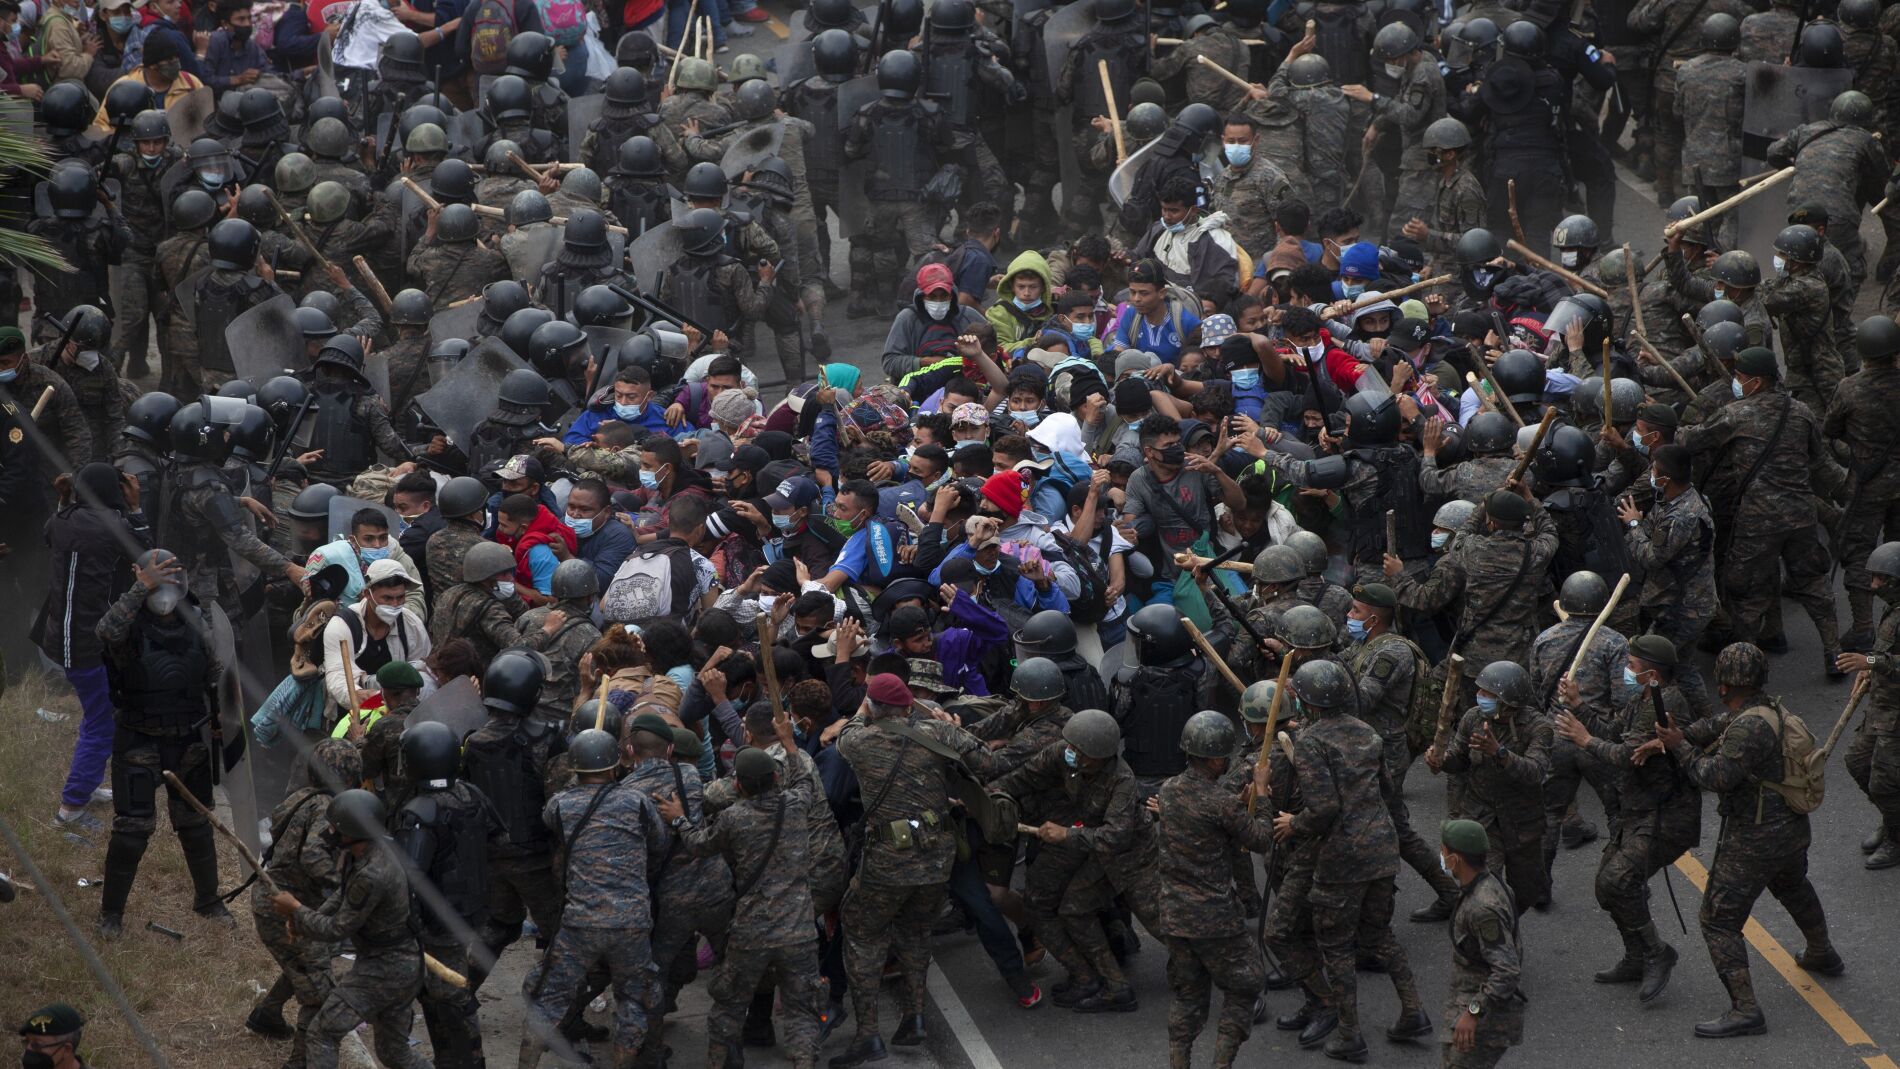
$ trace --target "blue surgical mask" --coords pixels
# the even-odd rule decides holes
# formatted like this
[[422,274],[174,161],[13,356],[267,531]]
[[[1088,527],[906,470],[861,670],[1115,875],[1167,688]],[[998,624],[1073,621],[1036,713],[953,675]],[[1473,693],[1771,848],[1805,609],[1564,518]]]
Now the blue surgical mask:
[[973,560],[973,565],[976,572],[981,575],[987,576],[995,573],[1000,567],[1000,563],[985,567]]
[[1038,299],[1030,301],[1025,301],[1019,298],[1012,298],[1011,303],[1017,309],[1025,312],[1040,306],[1042,302]]
[[1726,299],[1726,290],[1720,286],[1713,286],[1713,299],[1718,300]]
[[631,422],[639,419],[643,413],[644,405],[624,405],[616,402],[611,405],[616,418],[623,422]]
[[1143,421],[1139,419],[1138,420],[1130,421],[1125,424],[1130,431],[1138,431]]
[[1346,623],[1350,635],[1356,641],[1363,641],[1367,634],[1367,625],[1364,620],[1348,617]]
[[1252,146],[1247,144],[1224,144],[1223,149],[1224,157],[1230,165],[1237,167],[1244,167],[1250,163],[1252,156]]
[[1176,234],[1184,232],[1187,227],[1186,221],[1177,222],[1165,224],[1165,228],[1167,232]]
[[1342,284],[1342,292],[1346,298],[1356,298],[1360,296],[1364,293],[1366,288],[1363,283],[1351,282],[1346,282]]
[[1744,392],[1743,387],[1738,378],[1731,377],[1731,391],[1734,398],[1739,399],[1744,398]]
[[1029,410],[1017,411],[1011,410],[1010,418],[1021,422],[1027,427],[1034,427],[1040,422],[1041,414],[1039,410]]
[[577,518],[571,517],[564,517],[565,522],[575,533],[577,537],[584,538],[589,536],[593,532],[593,518]]
[[108,25],[113,32],[122,35],[128,34],[132,30],[134,21],[133,17],[129,15],[116,15],[108,17]]
[[390,556],[390,550],[387,546],[375,548],[359,547],[359,555],[365,562],[374,562],[386,559]]
[[1087,341],[1094,335],[1096,325],[1092,322],[1073,324],[1070,334],[1078,340]]
[[660,483],[658,475],[652,471],[643,469],[639,472],[639,476],[642,487],[649,490],[658,490]]
[[1641,435],[1632,435],[1631,439],[1633,448],[1641,454],[1648,455],[1650,451],[1649,447]]
[[1487,717],[1494,715],[1497,711],[1499,706],[1499,698],[1479,695],[1476,698],[1476,703],[1480,711]]
[[18,376],[19,372],[18,368],[9,369],[0,372],[0,383],[9,383],[14,381]]
[[1063,752],[1063,760],[1066,766],[1072,770],[1079,768],[1079,754],[1071,747],[1065,746]]
[[1447,545],[1451,535],[1450,531],[1434,531],[1430,537],[1430,545],[1433,550],[1441,550]]
[[1261,381],[1261,372],[1257,369],[1240,369],[1232,372],[1230,378],[1233,385],[1236,389],[1247,390],[1257,388]]
[[1640,685],[1637,675],[1629,666],[1625,665],[1623,669],[1623,683],[1626,689],[1637,689]]
[[785,514],[771,513],[771,520],[776,529],[782,531],[789,531],[794,525],[794,517],[790,514]]

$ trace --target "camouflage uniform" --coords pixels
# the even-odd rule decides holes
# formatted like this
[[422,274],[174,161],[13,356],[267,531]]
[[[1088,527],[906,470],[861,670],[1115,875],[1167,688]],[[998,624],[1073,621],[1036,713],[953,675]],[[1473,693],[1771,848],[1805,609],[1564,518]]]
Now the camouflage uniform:
[[[1249,626],[1264,638],[1279,638],[1279,620],[1291,609],[1307,603],[1299,594],[1295,586],[1273,597],[1262,601],[1262,588],[1256,587],[1254,592],[1239,601],[1238,606]],[[1250,640],[1236,644],[1226,656],[1229,664],[1242,679],[1271,677],[1277,673],[1278,659],[1270,657],[1266,650],[1254,646]]]
[[192,594],[202,606],[218,605],[233,623],[243,618],[235,561],[242,560],[266,575],[282,575],[290,561],[257,538],[249,513],[236,503],[217,466],[195,463],[177,469],[167,478],[167,500],[159,530],[160,541],[178,555],[188,577]]
[[1398,856],[1397,839],[1386,799],[1391,783],[1383,768],[1383,745],[1372,727],[1340,710],[1302,726],[1294,743],[1293,763],[1301,785],[1302,808],[1292,821],[1296,832],[1319,839],[1309,900],[1321,969],[1340,1023],[1335,1041],[1355,1045],[1360,1037],[1356,989],[1356,951],[1378,962],[1392,979],[1405,1015],[1419,1009],[1419,997],[1408,961],[1391,930]]
[[639,483],[640,457],[638,449],[615,449],[593,445],[569,447],[566,458],[570,465],[580,471],[595,475],[617,488],[636,487]]
[[[1471,229],[1484,226],[1488,215],[1487,202],[1482,182],[1466,166],[1459,164],[1449,180],[1435,174],[1428,213],[1416,216],[1427,225],[1427,235],[1423,244],[1427,252],[1443,255],[1451,253],[1458,238]],[[1391,221],[1402,225],[1410,219],[1401,219],[1395,211]]]
[[[895,955],[904,981],[900,1002],[908,1016],[923,1013],[925,976],[930,960],[929,930],[942,900],[957,845],[945,802],[950,789],[937,757],[859,714],[846,723],[836,745],[865,788],[865,839],[860,867],[843,900],[841,921],[846,933],[845,965],[850,985],[858,1039],[878,1035],[879,991],[886,957]],[[979,741],[947,722],[912,717],[907,724],[957,750],[979,778],[988,772],[988,752]],[[909,829],[907,844],[892,836],[897,824]]]
[[[1548,873],[1557,851],[1560,830],[1584,780],[1588,781],[1602,803],[1613,835],[1618,826],[1617,770],[1584,757],[1577,746],[1552,734],[1549,756],[1550,767],[1544,787],[1545,830],[1543,844],[1544,865]],[[1602,730],[1611,720],[1623,699],[1622,673],[1628,659],[1628,639],[1607,623],[1596,636],[1573,677],[1580,689],[1580,707],[1569,710],[1592,731]],[[1594,617],[1577,614],[1543,631],[1532,644],[1527,669],[1540,700],[1540,709],[1550,717],[1561,705],[1560,680],[1577,656]]]
[[1264,983],[1264,964],[1258,944],[1249,936],[1231,876],[1238,863],[1249,863],[1247,852],[1264,853],[1271,849],[1271,806],[1258,806],[1252,815],[1227,783],[1193,765],[1161,786],[1159,933],[1169,945],[1168,980],[1172,995],[1167,1031],[1175,1065],[1187,1065],[1187,1053],[1205,1025],[1210,1010],[1210,987],[1217,984],[1223,992],[1214,1063],[1218,1068],[1232,1066],[1237,1050],[1250,1034],[1254,1002]]
[[[850,250],[854,288],[904,293],[908,288],[891,282],[912,273],[911,265],[936,242],[940,216],[916,189],[903,193],[891,188],[874,195],[862,188],[838,190],[841,198],[866,197],[865,221]],[[909,111],[909,120],[920,125],[919,142],[933,147],[948,144],[952,129],[942,113],[928,102],[916,101],[898,105],[887,102],[872,102],[859,111],[846,131],[843,154],[847,163],[871,157],[876,124],[899,121],[896,112]],[[870,186],[876,176],[868,175],[865,183]]]
[[677,89],[673,95],[659,102],[659,115],[676,139],[684,136],[682,128],[687,121],[696,119],[702,129],[723,125],[732,121],[733,117],[727,104],[708,91],[693,89]]
[[1302,579],[1296,587],[1296,596],[1300,601],[1317,608],[1324,612],[1343,636],[1346,629],[1345,621],[1351,609],[1353,599],[1351,593],[1343,586],[1328,579],[1323,574]]
[[[1273,895],[1266,920],[1266,945],[1288,976],[1298,978],[1310,1004],[1330,1004],[1333,995],[1321,965],[1315,939],[1310,894],[1319,848],[1318,838],[1300,833],[1296,825],[1291,838],[1277,844],[1267,871]],[[1300,813],[1304,804],[1300,781],[1294,764],[1283,749],[1267,740],[1271,802],[1276,817],[1282,813]],[[1229,785],[1238,790],[1237,772],[1229,771]]]
[[1444,1029],[1442,1066],[1446,1069],[1492,1069],[1506,1050],[1522,1041],[1525,998],[1520,991],[1521,957],[1517,920],[1518,912],[1511,890],[1494,871],[1483,871],[1465,886],[1449,929],[1452,945],[1452,972],[1444,1014],[1447,1025],[1454,1025],[1471,1004],[1480,1004],[1483,1011],[1476,1019],[1474,1049],[1460,1053],[1452,1044],[1454,1027]]
[[[538,222],[516,227],[500,235],[498,246],[508,266],[509,276],[516,279],[534,279],[538,277],[545,262],[543,258],[549,248],[559,250],[563,229],[550,222]],[[551,239],[543,235],[554,234]]]
[[62,361],[54,351],[56,340],[36,349],[29,358],[35,363],[52,370],[67,383],[86,422],[95,454],[103,455],[118,440],[124,425],[125,397],[121,380],[112,362],[102,354],[98,367],[88,371],[75,362]]
[[351,214],[359,218],[381,208],[374,196],[374,191],[368,175],[360,167],[343,160],[334,160],[313,156],[311,164],[312,186],[330,180],[344,187],[351,197]]
[[[478,663],[486,664],[503,649],[516,644],[519,636],[509,604],[499,599],[488,585],[457,583],[446,588],[440,595],[430,617],[431,644],[439,645],[455,637],[465,638],[475,646]],[[459,563],[456,570],[449,574],[460,574]],[[565,713],[555,719],[565,719]]]
[[[1421,52],[1414,60],[1393,96],[1375,96],[1372,107],[1375,121],[1391,128],[1401,139],[1397,195],[1390,218],[1401,223],[1415,217],[1422,218],[1432,207],[1438,182],[1435,170],[1428,162],[1423,140],[1424,129],[1432,122],[1446,115],[1446,93],[1443,79],[1430,53]],[[1385,220],[1378,220],[1380,227],[1367,227],[1377,233],[1396,232],[1398,228],[1384,226]]]
[[611,977],[614,994],[614,1064],[630,1064],[644,1042],[649,1011],[656,1008],[657,971],[648,941],[653,919],[649,890],[649,870],[666,852],[671,838],[650,798],[640,790],[611,781],[573,785],[548,800],[542,815],[562,846],[562,870],[566,893],[561,925],[544,956],[523,981],[532,1002],[532,1014],[522,1030],[522,1064],[529,1065],[575,1000],[590,968],[604,967]]
[[[1637,526],[1627,531],[1626,542],[1633,570],[1644,576],[1641,599],[1642,617],[1648,631],[1670,640],[1679,651],[1691,650],[1715,613],[1717,600],[1713,556],[1715,526],[1701,492],[1691,489],[1670,500],[1657,499]],[[1676,680],[1696,708],[1707,708],[1708,690],[1691,659],[1685,657],[1678,664]]]
[[1438,464],[1422,465],[1420,473],[1420,483],[1428,505],[1455,499],[1480,504],[1489,493],[1502,487],[1515,466],[1515,460],[1508,455],[1469,458],[1446,467]]
[[1641,0],[1627,16],[1628,29],[1653,41],[1661,53],[1655,60],[1650,116],[1654,128],[1648,131],[1648,144],[1653,153],[1656,192],[1659,204],[1667,205],[1679,197],[1677,178],[1684,155],[1684,133],[1676,100],[1679,68],[1701,51],[1700,27],[1707,16],[1723,12],[1742,20],[1752,10],[1740,0]]
[[444,243],[431,239],[422,241],[410,254],[406,266],[413,283],[431,297],[436,311],[441,311],[450,303],[480,292],[489,283],[510,277],[507,262],[501,253],[475,243]]
[[815,869],[808,839],[796,833],[799,825],[809,823],[814,809],[826,809],[818,784],[802,762],[786,767],[783,785],[735,802],[696,828],[679,821],[687,852],[702,858],[722,856],[721,872],[729,866],[740,893],[733,908],[731,937],[723,960],[707,991],[715,1003],[708,1017],[709,1066],[725,1066],[729,1056],[740,1053],[741,1029],[749,1005],[762,980],[771,980],[778,992],[785,1050],[795,1069],[810,1069],[816,1058],[825,999],[820,993],[820,965],[811,884]]
[[[1723,561],[1720,586],[1736,637],[1752,642],[1778,593],[1773,577],[1784,564],[1786,571],[1779,593],[1799,602],[1816,625],[1829,661],[1839,647],[1832,595],[1828,589],[1829,558],[1818,538],[1814,516],[1815,491],[1831,496],[1843,485],[1846,476],[1823,444],[1818,420],[1805,404],[1777,388],[1734,401],[1703,424],[1681,428],[1676,441],[1696,456],[1713,455],[1713,464],[1702,484],[1716,509],[1717,558]],[[1773,444],[1765,462],[1757,462]],[[1753,482],[1742,485],[1752,472]]]
[[1429,672],[1430,667],[1416,647],[1400,635],[1388,631],[1348,646],[1340,659],[1357,680],[1359,689],[1358,719],[1371,726],[1380,737],[1384,774],[1394,786],[1389,798],[1391,819],[1396,832],[1399,857],[1444,899],[1454,894],[1457,887],[1439,867],[1435,849],[1420,837],[1409,821],[1409,810],[1397,788],[1412,758],[1407,742],[1411,699],[1417,672]]
[[309,1069],[336,1069],[341,1038],[366,1020],[374,1030],[373,1051],[381,1064],[396,1069],[428,1069],[429,1064],[409,1046],[413,1002],[421,986],[423,969],[419,947],[410,927],[410,887],[401,865],[392,852],[374,843],[360,858],[343,857],[339,887],[316,909],[301,905],[291,920],[300,938],[329,944],[349,939],[357,958],[348,973],[335,983],[311,1022],[306,1037]]
[[[1681,188],[1704,198],[1704,206],[1724,200],[1739,190],[1743,113],[1747,66],[1731,54],[1709,52],[1686,61],[1678,70],[1672,120],[1682,132],[1678,180]],[[1735,213],[1729,213],[1714,221],[1713,232],[1722,248],[1735,248],[1737,222]]]
[[374,355],[387,363],[391,395],[387,410],[398,417],[407,409],[414,396],[427,390],[431,384],[428,380],[426,366],[430,343],[429,335],[425,332],[408,337],[399,337],[388,345],[379,347]]
[[1447,773],[1464,776],[1461,816],[1484,824],[1490,843],[1487,865],[1493,870],[1504,872],[1520,910],[1545,899],[1549,891],[1543,856],[1544,826],[1543,783],[1550,770],[1551,723],[1538,708],[1515,708],[1500,704],[1497,716],[1490,720],[1492,733],[1501,746],[1496,756],[1486,755],[1472,743],[1472,737],[1487,718],[1475,705],[1464,713],[1445,751],[1443,768]]
[[[579,686],[578,668],[581,657],[601,639],[601,631],[592,623],[590,598],[574,598],[536,607],[522,614],[516,621],[518,638],[514,644],[545,654],[550,667],[539,694],[536,713],[553,723],[564,723],[578,704]],[[557,609],[565,613],[566,619],[551,637],[541,627],[549,612]]]
[[[58,454],[42,450],[41,465],[47,477],[64,472],[76,472],[94,458],[93,439],[85,413],[74,390],[61,375],[49,367],[29,360],[21,363],[16,379],[2,387],[29,413],[45,391],[51,387],[53,393],[39,419],[34,421],[38,428],[47,435]],[[102,455],[112,444],[108,441],[98,444]]]
[[1879,812],[1890,839],[1900,827],[1900,685],[1900,677],[1894,652],[1900,633],[1900,612],[1888,611],[1883,616],[1869,658],[1870,688],[1863,702],[1867,712],[1844,753],[1847,772]]
[[1268,84],[1269,99],[1248,105],[1247,112],[1262,124],[1255,151],[1278,166],[1289,180],[1292,196],[1306,203],[1316,217],[1329,208],[1339,206],[1348,184],[1339,180],[1352,172],[1348,162],[1356,141],[1350,132],[1350,104],[1338,88],[1331,85],[1295,89],[1288,78],[1288,65],[1282,63]]
[[615,106],[608,104],[603,107],[603,117],[595,122],[583,137],[576,156],[599,175],[605,176],[617,166],[620,147],[633,136],[645,135],[653,140],[661,155],[662,166],[669,175],[683,175],[691,163],[673,127],[661,121],[657,113],[640,114],[630,119],[614,119],[604,114]]
[[[1431,615],[1458,601],[1457,632],[1451,647],[1474,666],[1520,657],[1534,636],[1544,587],[1538,577],[1544,576],[1558,543],[1556,525],[1542,505],[1533,503],[1529,532],[1520,528],[1489,533],[1480,528],[1485,522],[1482,511],[1474,514],[1473,527],[1460,531],[1448,551],[1424,578],[1403,573],[1391,582],[1403,608]],[[1460,699],[1475,695],[1475,671],[1465,677]]]
[[160,287],[160,273],[155,269],[157,248],[171,232],[167,220],[172,192],[163,181],[167,172],[184,154],[178,147],[169,144],[154,165],[145,165],[137,152],[114,154],[108,169],[121,180],[117,203],[130,236],[112,275],[111,299],[114,327],[105,361],[116,366],[144,366],[149,344],[148,322],[160,312],[169,297]]
[[1870,130],[1824,120],[1799,126],[1767,147],[1767,165],[1776,169],[1798,164],[1797,172],[1787,184],[1789,205],[1818,204],[1827,208],[1830,220],[1842,220],[1829,228],[1828,237],[1847,260],[1853,292],[1857,293],[1867,273],[1865,251],[1857,228],[1864,206],[1881,200],[1891,172],[1884,149]]
[[[562,923],[564,901],[561,887],[554,873],[551,852],[546,842],[531,840],[517,842],[506,829],[499,839],[490,841],[486,918],[480,928],[480,939],[491,955],[498,955],[520,937],[525,919],[532,918],[542,939],[552,939]],[[565,739],[551,728],[534,737],[517,718],[496,714],[464,741],[464,779],[470,771],[469,751],[482,748],[494,753],[509,747],[525,748],[528,767],[522,777],[544,792],[552,781],[553,750],[564,747]],[[485,971],[471,970],[471,995],[486,977]],[[539,791],[515,803],[525,806],[540,801]],[[491,801],[504,802],[490,794]]]
[[1744,63],[1758,61],[1777,66],[1786,64],[1805,17],[1795,13],[1793,4],[1784,4],[1779,0],[1773,0],[1768,11],[1748,14],[1740,23],[1740,41],[1735,57]]
[[1233,27],[1225,23],[1217,23],[1154,60],[1148,76],[1158,82],[1166,83],[1185,74],[1185,100],[1209,104],[1223,116],[1243,106],[1249,98],[1246,92],[1201,63],[1198,57],[1205,56],[1225,70],[1245,78],[1251,65],[1250,51]]
[[[1117,892],[1154,882],[1157,846],[1154,829],[1141,804],[1135,776],[1120,758],[1094,773],[1069,769],[1064,759],[1065,746],[1050,746],[1035,754],[1024,766],[994,781],[991,787],[1018,799],[1025,823],[1053,822],[1069,827],[1069,837],[1063,844],[1040,844],[1025,876],[1024,899],[1044,947],[1068,969],[1071,987],[1086,989],[1099,980],[1108,992],[1127,989],[1127,980],[1110,947],[1097,914],[1111,905]],[[1154,897],[1128,894],[1128,904],[1147,920],[1156,906]]]
[[[683,834],[655,861],[652,887],[657,914],[651,935],[653,959],[670,997],[678,992],[672,971],[677,960],[702,932],[715,946],[723,945],[731,923],[733,906],[731,870],[722,858],[697,856],[686,850]],[[648,757],[630,768],[622,784],[644,792],[653,799],[671,796],[681,798],[687,820],[698,826],[705,826],[710,818],[698,768],[688,763]],[[649,1022],[648,1049],[663,1041],[663,1019],[657,1015]]]
[[424,566],[426,572],[437,585],[438,595],[435,604],[431,606],[431,617],[438,615],[442,596],[461,577],[464,559],[469,548],[485,540],[480,525],[460,518],[446,519],[444,528],[430,535],[426,545]]
[[1900,413],[1900,374],[1891,362],[1868,365],[1842,382],[1828,405],[1820,433],[1828,442],[1844,444],[1854,482],[1836,534],[1836,549],[1842,566],[1852,617],[1851,629],[1863,635],[1872,629],[1873,595],[1865,565],[1869,554],[1883,539],[1883,531],[1900,533],[1900,470],[1888,463],[1900,443],[1900,426],[1894,426],[1895,413]]
[[198,341],[194,323],[179,302],[176,292],[185,279],[210,267],[205,230],[174,232],[160,243],[154,257],[155,270],[159,277],[159,302],[154,311],[159,324],[159,347],[163,369],[159,386],[186,404],[199,395]]
[[1223,166],[1219,169],[1209,191],[1210,211],[1226,212],[1229,218],[1228,229],[1240,244],[1258,249],[1263,257],[1274,241],[1273,212],[1291,196],[1291,185],[1286,175],[1271,161],[1262,156],[1254,158],[1246,167]]
[[401,737],[406,727],[406,716],[413,711],[417,702],[412,698],[399,703],[388,705],[381,716],[364,731],[360,751],[362,771],[359,781],[381,781],[377,791],[391,813],[396,812],[414,793],[410,780],[404,772],[400,749]]
[[1824,278],[1812,267],[1796,273],[1765,278],[1756,295],[1778,325],[1785,370],[1782,385],[1813,412],[1824,413],[1843,375],[1841,355],[1835,350],[1831,321],[1834,308]]
[[1878,29],[1860,29],[1840,24],[1838,28],[1842,38],[1844,65],[1855,71],[1854,85],[1869,96],[1874,106],[1873,129],[1878,130],[1888,144],[1892,144],[1896,131],[1896,91],[1900,89],[1900,49],[1888,34]]
[[1778,699],[1757,693],[1740,713],[1697,721],[1668,752],[1696,788],[1719,794],[1720,832],[1698,919],[1715,969],[1737,1011],[1757,1010],[1742,928],[1764,889],[1784,907],[1808,941],[1809,951],[1831,949],[1824,909],[1807,874],[1811,824],[1807,815],[1794,812],[1780,794],[1766,786],[1784,775],[1781,718],[1786,715]]
[[1006,774],[1022,766],[1043,750],[1057,743],[1061,738],[1062,729],[1074,711],[1066,706],[1060,706],[1039,715],[1032,715],[1020,700],[1012,700],[996,711],[969,724],[966,729],[972,736],[987,743],[1001,741],[1003,745],[992,750],[991,759],[996,776]]

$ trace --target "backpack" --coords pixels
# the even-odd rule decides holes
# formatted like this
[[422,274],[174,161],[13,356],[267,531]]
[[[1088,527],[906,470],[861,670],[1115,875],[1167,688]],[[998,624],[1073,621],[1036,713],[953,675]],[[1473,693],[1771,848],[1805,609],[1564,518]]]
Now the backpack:
[[585,34],[587,10],[581,0],[535,0],[535,5],[544,31],[559,47],[574,48],[580,44]]
[[629,556],[615,573],[601,599],[601,610],[607,621],[635,623],[674,615],[685,610],[685,606],[675,607],[673,597],[675,572],[682,564],[690,571],[692,564],[666,549],[648,549]]
[[1776,727],[1777,739],[1782,756],[1783,778],[1779,781],[1761,781],[1757,786],[1773,790],[1781,796],[1793,812],[1806,815],[1819,808],[1824,799],[1826,753],[1818,748],[1814,736],[1801,717],[1786,711],[1777,703],[1771,706],[1758,706],[1744,713],[1767,721],[1766,711],[1772,708],[1779,718]]
[[507,64],[507,50],[517,29],[510,0],[479,0],[474,10],[467,16],[471,22],[470,43],[470,62],[478,75],[499,75],[505,72]]
[[1405,732],[1408,746],[1414,754],[1422,753],[1429,747],[1435,736],[1444,680],[1442,671],[1436,670],[1420,648],[1408,638],[1395,632],[1390,632],[1407,646],[1413,658],[1413,676],[1405,720]]
[[1080,585],[1080,592],[1069,600],[1069,615],[1077,625],[1098,624],[1104,619],[1110,604],[1106,596],[1108,577],[1106,562],[1091,546],[1051,527],[1049,532],[1060,548],[1064,557],[1075,569]]

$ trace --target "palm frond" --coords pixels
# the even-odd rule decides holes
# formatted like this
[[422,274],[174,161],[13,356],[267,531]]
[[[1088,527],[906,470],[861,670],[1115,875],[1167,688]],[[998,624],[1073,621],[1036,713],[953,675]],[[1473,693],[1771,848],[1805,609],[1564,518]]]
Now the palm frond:
[[[50,171],[53,161],[34,132],[31,102],[15,98],[0,98],[0,170],[19,170],[35,175],[43,175]],[[14,219],[7,222],[15,224],[0,228],[0,258],[16,266],[44,275],[75,271],[59,249],[43,239],[27,233],[17,225],[21,220]]]

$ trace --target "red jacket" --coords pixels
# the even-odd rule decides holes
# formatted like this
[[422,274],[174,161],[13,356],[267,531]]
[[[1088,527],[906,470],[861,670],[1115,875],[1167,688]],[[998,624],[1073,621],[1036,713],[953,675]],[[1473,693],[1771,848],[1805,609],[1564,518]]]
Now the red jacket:
[[513,549],[516,563],[515,579],[518,586],[524,589],[533,589],[533,577],[528,561],[529,552],[536,546],[552,543],[557,538],[563,542],[569,555],[577,553],[577,537],[571,528],[544,506],[537,505],[537,513],[528,525],[512,536],[505,536],[497,532],[496,541]]
[[1357,385],[1365,365],[1351,354],[1335,345],[1329,331],[1322,327],[1320,333],[1321,341],[1325,347],[1324,362],[1327,374],[1343,395],[1350,397],[1357,391]]

